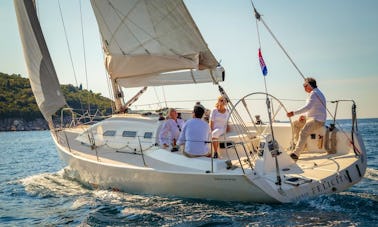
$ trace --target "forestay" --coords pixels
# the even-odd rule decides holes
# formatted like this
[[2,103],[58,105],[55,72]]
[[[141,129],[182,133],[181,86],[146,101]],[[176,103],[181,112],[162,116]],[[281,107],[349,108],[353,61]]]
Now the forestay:
[[60,87],[56,72],[46,45],[34,6],[33,1],[23,0],[14,0],[21,40],[23,45],[24,55],[27,66],[31,87],[39,107],[46,120],[49,120],[54,113],[66,104],[66,102]]
[[216,69],[218,62],[208,48],[197,27],[183,2],[178,0],[130,0],[126,1],[106,0],[91,0],[102,38],[105,57],[105,65],[111,78],[124,87],[153,86],[189,83],[218,82],[223,80],[223,68]]

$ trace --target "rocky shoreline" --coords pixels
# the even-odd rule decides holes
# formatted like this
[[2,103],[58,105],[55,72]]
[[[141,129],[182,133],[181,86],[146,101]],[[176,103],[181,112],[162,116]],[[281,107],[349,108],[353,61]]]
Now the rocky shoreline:
[[0,131],[30,131],[43,130],[47,130],[49,129],[48,124],[46,120],[42,118],[40,118],[30,121],[26,121],[25,119],[19,118],[6,118],[4,119],[0,119]]

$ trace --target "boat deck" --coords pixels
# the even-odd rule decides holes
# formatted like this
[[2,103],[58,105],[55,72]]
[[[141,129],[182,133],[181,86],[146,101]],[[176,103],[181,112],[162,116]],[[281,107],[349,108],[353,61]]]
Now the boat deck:
[[[66,131],[65,136],[70,137],[71,144],[69,146],[72,153],[77,156],[90,160],[104,164],[126,166],[136,168],[148,168],[160,171],[177,171],[190,172],[207,173],[212,172],[226,174],[243,174],[243,168],[245,173],[251,173],[253,171],[246,157],[242,158],[240,163],[237,159],[231,160],[232,167],[227,169],[227,155],[223,153],[220,158],[216,159],[206,158],[208,157],[190,158],[183,155],[181,151],[173,152],[154,146],[142,153],[131,150],[118,150],[105,146],[101,146],[94,149],[87,145],[73,139],[77,134],[82,132],[82,129],[71,129]],[[281,175],[289,177],[297,176],[304,179],[319,180],[339,172],[357,160],[355,154],[344,154],[342,155],[317,152],[305,152],[301,155],[299,160],[288,167],[282,168],[280,170]],[[276,170],[264,173],[263,177],[271,178],[272,181],[276,181]]]

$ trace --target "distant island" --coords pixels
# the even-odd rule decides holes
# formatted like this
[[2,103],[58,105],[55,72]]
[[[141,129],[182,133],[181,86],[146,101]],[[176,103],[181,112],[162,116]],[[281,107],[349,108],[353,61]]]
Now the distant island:
[[[17,74],[7,75],[9,74],[0,73],[0,131],[18,131],[41,130],[47,130],[48,126],[37,106],[29,81],[29,79],[21,77],[21,75]],[[103,96],[99,93],[94,93],[90,90],[81,89],[83,88],[80,84],[79,87],[70,84],[66,85],[61,85],[62,90],[66,99],[67,105],[77,111],[86,111],[89,104],[91,110],[99,110],[102,115],[108,115],[112,113],[112,100]]]

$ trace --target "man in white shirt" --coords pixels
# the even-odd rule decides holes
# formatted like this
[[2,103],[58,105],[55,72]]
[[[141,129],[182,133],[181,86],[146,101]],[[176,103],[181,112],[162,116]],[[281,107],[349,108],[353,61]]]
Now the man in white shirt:
[[306,113],[306,116],[300,116],[300,118],[294,122],[294,129],[295,139],[298,140],[295,148],[290,155],[293,160],[297,160],[300,154],[303,150],[305,146],[307,138],[311,133],[320,128],[323,127],[326,120],[327,113],[326,110],[326,101],[325,97],[321,91],[317,87],[316,80],[310,77],[305,79],[305,81],[303,85],[305,90],[309,95],[305,105],[301,108],[295,111],[288,112],[286,116],[290,117],[301,114]]
[[210,128],[207,122],[201,119],[206,109],[200,104],[194,106],[193,114],[193,118],[189,120],[185,123],[179,138],[178,143],[180,145],[185,144],[185,148],[183,153],[188,157],[194,157],[209,156],[210,134]]

